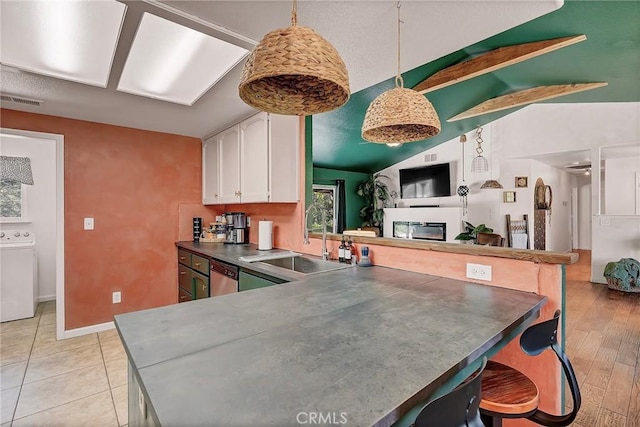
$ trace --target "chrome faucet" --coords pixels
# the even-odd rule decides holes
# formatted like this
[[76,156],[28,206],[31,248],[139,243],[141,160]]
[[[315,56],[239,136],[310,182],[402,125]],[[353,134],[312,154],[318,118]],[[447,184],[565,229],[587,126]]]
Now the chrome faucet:
[[303,244],[310,245],[309,236],[308,219],[310,211],[314,208],[321,210],[322,232],[322,260],[329,260],[329,253],[327,249],[326,238],[326,209],[316,203],[312,203],[305,212],[304,223],[304,237]]

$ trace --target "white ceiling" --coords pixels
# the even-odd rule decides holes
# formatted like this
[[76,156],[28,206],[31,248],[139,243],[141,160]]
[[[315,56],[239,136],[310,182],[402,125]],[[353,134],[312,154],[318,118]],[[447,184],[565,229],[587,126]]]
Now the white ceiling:
[[589,148],[584,150],[576,150],[552,153],[542,154],[524,157],[525,158],[535,160],[548,165],[565,171],[570,173],[579,174],[584,174],[586,168],[591,168],[591,156],[592,152]]
[[[2,66],[0,88],[1,93],[44,101],[40,108],[2,101],[2,107],[12,109],[197,137],[209,135],[252,114],[254,110],[241,101],[237,93],[242,63],[238,65],[192,106],[185,106],[115,91],[141,15],[147,11],[248,48],[268,31],[290,25],[291,2],[287,1],[124,1],[128,7],[107,88],[100,88],[21,71]],[[559,8],[562,4],[561,0],[464,1],[450,0],[446,1],[403,1],[402,6],[402,71],[409,70]],[[389,1],[309,1],[298,2],[298,24],[312,27],[334,45],[344,60],[350,75],[351,91],[355,92],[392,77],[396,68],[396,3]],[[0,2],[0,13],[7,0]]]

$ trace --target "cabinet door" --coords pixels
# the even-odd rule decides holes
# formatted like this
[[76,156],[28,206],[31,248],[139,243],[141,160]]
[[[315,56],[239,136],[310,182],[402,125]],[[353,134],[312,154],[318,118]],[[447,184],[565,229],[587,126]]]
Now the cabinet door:
[[239,127],[235,126],[218,135],[218,163],[219,203],[236,203],[240,202],[240,150]]
[[300,153],[299,148],[302,142],[300,132],[300,118],[296,116],[286,116],[270,114],[270,125],[269,164],[270,202],[299,202],[300,160]]
[[179,264],[178,267],[178,284],[180,288],[189,293],[193,293],[192,270],[186,267]]
[[241,271],[239,277],[239,286],[238,284],[239,291],[244,291],[266,287],[275,285],[279,283],[279,282],[272,281],[265,278],[261,277],[248,273],[244,271]]
[[240,181],[241,187],[241,201],[244,203],[259,202],[267,202],[269,198],[268,151],[268,117],[267,113],[261,113],[244,121],[240,125],[241,157],[241,177]]
[[203,204],[215,204],[219,203],[218,159],[218,136],[216,135],[204,141],[202,145],[202,194]]
[[193,271],[192,275],[193,279],[194,291],[195,299],[208,298],[209,296],[209,278]]

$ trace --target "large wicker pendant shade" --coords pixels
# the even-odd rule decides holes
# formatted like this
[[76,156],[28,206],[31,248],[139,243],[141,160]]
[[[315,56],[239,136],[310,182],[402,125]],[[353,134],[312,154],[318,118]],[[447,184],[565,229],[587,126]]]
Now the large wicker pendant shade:
[[239,86],[239,94],[242,100],[249,105],[260,110],[283,115],[310,115],[329,111],[338,108],[348,101],[350,94],[348,75],[345,64],[334,47],[311,28],[297,26],[296,4],[294,0],[291,27],[269,31],[252,51],[244,65]]
[[400,71],[400,1],[397,5],[398,13],[398,68],[395,81],[396,87],[383,93],[373,100],[366,111],[361,134],[364,140],[375,143],[396,144],[423,140],[434,136],[440,132],[441,126],[437,113],[433,106],[425,96],[414,90],[403,87],[403,81]]

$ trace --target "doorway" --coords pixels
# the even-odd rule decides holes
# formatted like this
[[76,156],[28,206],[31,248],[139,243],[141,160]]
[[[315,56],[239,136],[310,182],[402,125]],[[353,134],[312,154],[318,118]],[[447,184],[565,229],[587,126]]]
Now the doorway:
[[30,158],[34,177],[34,186],[25,186],[25,216],[12,221],[3,221],[1,226],[15,230],[19,228],[31,230],[36,235],[36,246],[38,251],[39,301],[56,300],[56,339],[63,339],[65,334],[64,302],[64,135],[0,128],[0,135],[2,146],[2,154]]

